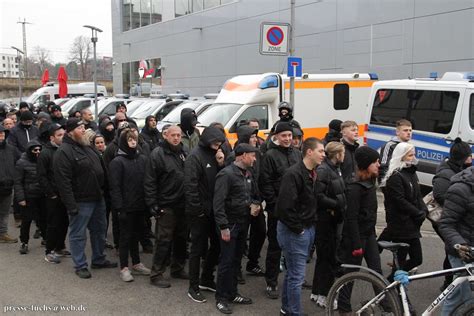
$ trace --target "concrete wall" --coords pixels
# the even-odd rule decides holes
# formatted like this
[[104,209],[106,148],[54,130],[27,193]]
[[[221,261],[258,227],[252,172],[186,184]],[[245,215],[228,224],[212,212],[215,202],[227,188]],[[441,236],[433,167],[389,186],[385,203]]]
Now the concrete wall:
[[[304,73],[331,73],[376,72],[381,79],[390,79],[412,77],[426,77],[431,72],[474,70],[474,0],[318,0],[298,0],[296,10],[295,38],[297,56],[302,57]],[[272,71],[285,72],[286,58],[259,55],[260,23],[266,21],[290,22],[290,0],[240,0],[236,2],[174,19],[174,0],[164,0],[164,22],[121,33],[120,0],[112,0],[113,41],[114,69],[114,89],[117,93],[122,91],[122,63],[131,60],[162,58],[164,92],[180,89],[193,95],[200,95],[210,92],[218,92],[225,81],[235,75]],[[122,44],[131,42],[131,47]]]

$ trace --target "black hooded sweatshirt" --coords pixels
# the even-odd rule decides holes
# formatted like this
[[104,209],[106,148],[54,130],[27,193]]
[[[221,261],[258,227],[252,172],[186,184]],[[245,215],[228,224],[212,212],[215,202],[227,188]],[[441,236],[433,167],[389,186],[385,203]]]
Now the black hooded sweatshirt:
[[16,165],[15,187],[15,196],[18,201],[26,201],[33,198],[39,198],[43,196],[42,189],[41,191],[39,180],[37,173],[37,157],[30,151],[35,147],[41,147],[41,144],[37,140],[33,140],[28,142],[26,146],[26,150],[18,161]]
[[15,165],[16,161],[20,158],[20,153],[17,148],[7,143],[9,131],[5,129],[1,124],[0,127],[0,132],[5,132],[5,140],[0,143],[0,196],[8,195],[12,193],[14,183],[15,169]]
[[181,113],[180,120],[180,125],[182,132],[182,141],[185,146],[186,151],[190,152],[196,147],[199,142],[199,138],[200,134],[198,129],[194,127],[197,122],[197,118],[194,110],[188,108],[184,108]]
[[146,144],[147,143],[149,146],[151,151],[156,148],[163,139],[161,134],[158,130],[157,128],[150,128],[149,125],[149,120],[155,117],[151,115],[146,117],[145,126],[142,130],[140,134]]
[[185,194],[186,214],[192,217],[204,214],[208,216],[212,215],[212,210],[215,181],[216,175],[221,168],[219,167],[215,157],[216,151],[209,147],[213,142],[224,142],[225,136],[218,128],[209,127],[204,130],[198,145],[190,154],[186,160],[185,165],[184,190]]
[[[104,138],[106,145],[108,145],[114,140],[116,132],[115,130],[115,126],[111,120],[105,119],[100,123],[99,130],[100,134],[105,137]],[[114,125],[114,129],[110,131],[109,131],[105,128],[110,124]]]

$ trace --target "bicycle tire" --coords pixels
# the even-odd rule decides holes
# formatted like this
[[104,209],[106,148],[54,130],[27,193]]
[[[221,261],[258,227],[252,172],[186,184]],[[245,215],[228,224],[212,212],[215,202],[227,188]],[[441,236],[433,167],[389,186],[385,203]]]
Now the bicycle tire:
[[[326,315],[330,316],[339,315],[340,310],[332,308],[337,300],[338,300],[339,292],[344,286],[350,283],[358,280],[362,281],[367,282],[373,287],[381,290],[386,288],[386,284],[381,280],[377,277],[366,272],[353,272],[345,274],[341,277],[334,283],[329,292],[327,297],[327,301]],[[391,311],[389,312],[395,316],[403,315],[403,310],[396,290],[395,288],[389,291],[385,294],[384,305]],[[363,305],[359,306],[362,307]]]
[[[470,316],[474,315],[474,298],[472,298],[468,300],[464,302],[463,302],[457,306],[451,314],[451,316]],[[470,284],[473,285],[473,283]]]

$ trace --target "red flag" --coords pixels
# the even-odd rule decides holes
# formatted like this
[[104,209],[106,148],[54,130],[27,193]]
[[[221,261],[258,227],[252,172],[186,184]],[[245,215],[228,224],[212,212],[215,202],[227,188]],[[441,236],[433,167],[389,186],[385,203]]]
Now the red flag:
[[59,83],[59,97],[62,98],[66,97],[68,92],[67,84],[67,80],[68,80],[67,74],[63,66],[62,65],[59,69],[58,75],[57,79]]
[[42,86],[45,86],[48,81],[49,83],[49,70],[47,69],[45,69],[43,74],[41,78]]

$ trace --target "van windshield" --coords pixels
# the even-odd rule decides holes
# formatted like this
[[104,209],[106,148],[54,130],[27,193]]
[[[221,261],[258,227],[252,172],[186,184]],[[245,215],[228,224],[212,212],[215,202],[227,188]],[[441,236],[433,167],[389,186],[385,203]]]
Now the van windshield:
[[214,122],[219,122],[225,126],[229,121],[236,113],[242,106],[242,104],[226,103],[214,103],[204,112],[198,117],[198,121],[200,125],[207,126]]
[[34,104],[38,99],[41,95],[41,93],[38,93],[36,92],[34,93],[26,99],[26,102]]

